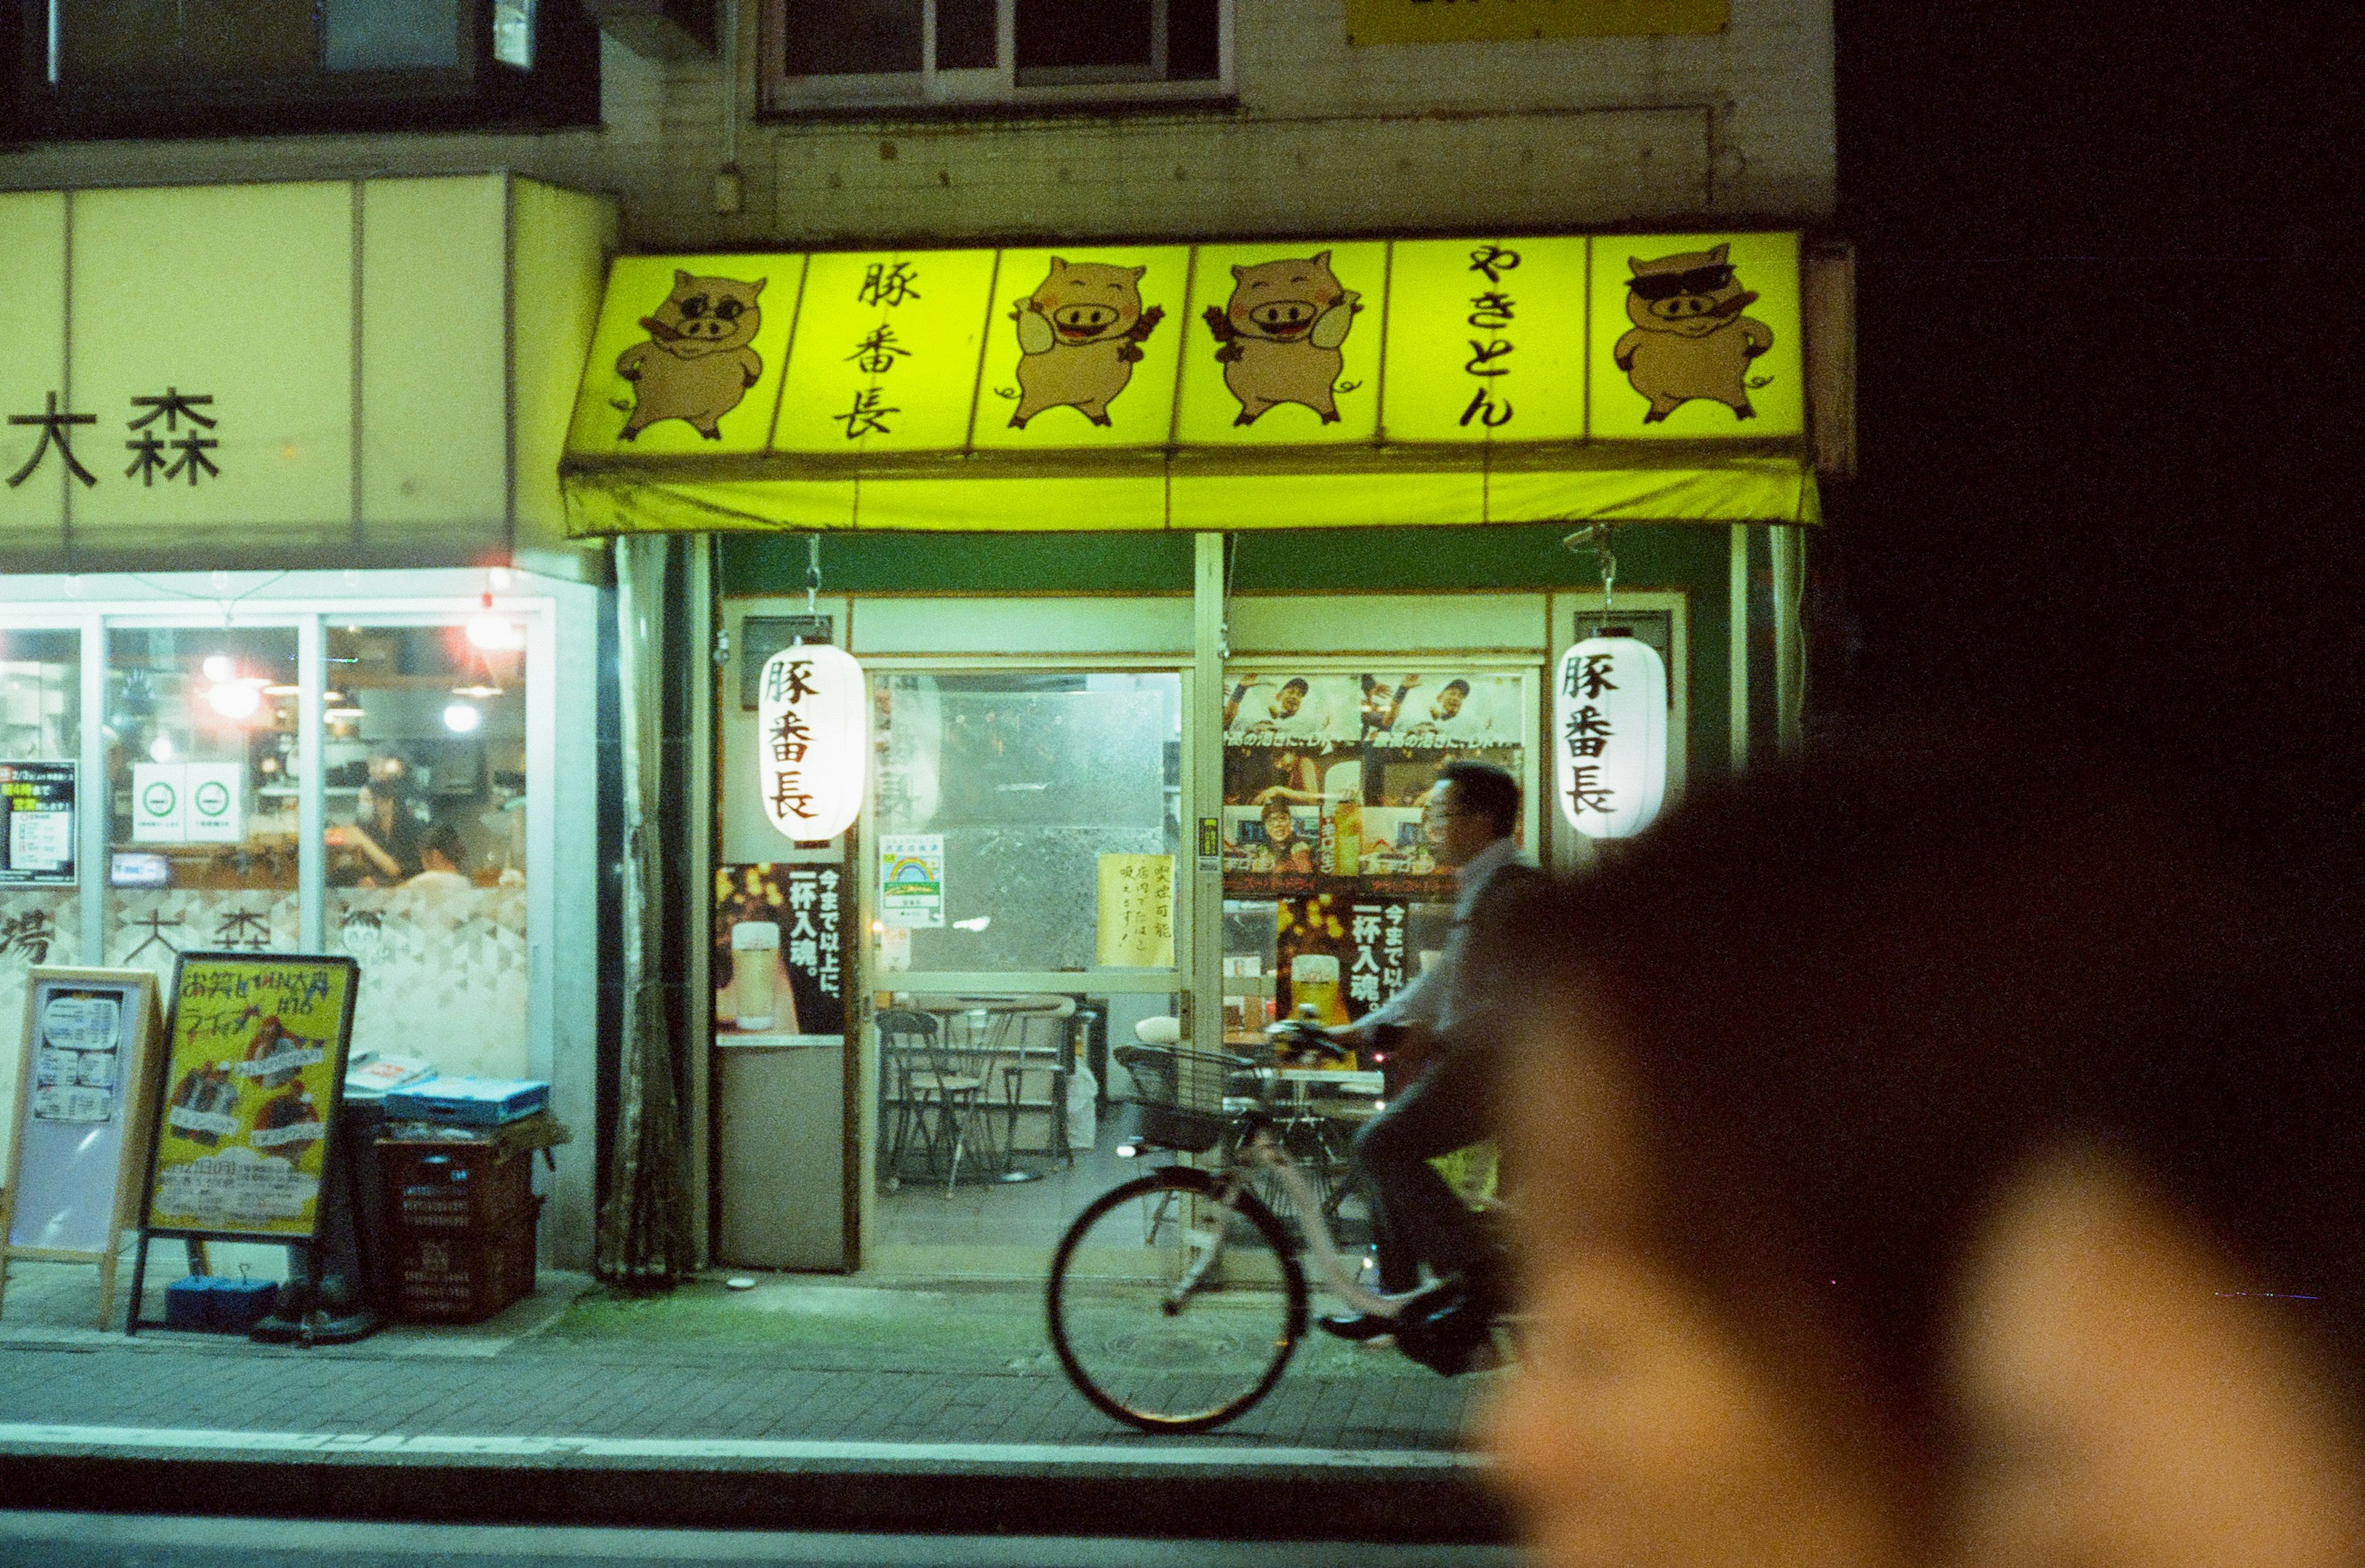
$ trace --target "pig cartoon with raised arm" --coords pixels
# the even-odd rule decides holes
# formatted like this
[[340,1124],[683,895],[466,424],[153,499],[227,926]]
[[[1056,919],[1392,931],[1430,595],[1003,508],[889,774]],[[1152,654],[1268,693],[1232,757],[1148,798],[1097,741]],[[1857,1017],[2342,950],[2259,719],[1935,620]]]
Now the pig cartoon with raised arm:
[[677,268],[672,291],[652,314],[638,322],[650,335],[649,341],[626,348],[616,362],[616,375],[634,385],[636,402],[618,439],[633,441],[644,428],[667,419],[683,419],[708,440],[721,440],[718,420],[736,407],[762,375],[762,359],[750,346],[762,320],[757,300],[768,279],[747,282],[721,277],[697,276]]
[[1748,366],[1774,344],[1774,333],[1767,324],[1741,313],[1759,297],[1742,288],[1728,260],[1729,245],[1720,244],[1707,252],[1679,253],[1650,261],[1631,258],[1626,310],[1633,327],[1618,341],[1612,355],[1636,392],[1651,402],[1643,422],[1661,422],[1684,403],[1698,398],[1724,403],[1739,420],[1756,417],[1748,396]]
[[1143,308],[1138,286],[1147,268],[1099,263],[1070,263],[1054,255],[1047,279],[1030,296],[1015,301],[1012,314],[1022,354],[1016,372],[1021,398],[1009,423],[1022,430],[1034,416],[1056,406],[1073,407],[1094,425],[1109,426],[1108,404],[1127,386],[1135,365],[1144,358],[1140,346],[1164,316],[1161,307]]
[[1245,427],[1278,403],[1296,403],[1311,409],[1324,424],[1339,420],[1334,397],[1344,363],[1340,348],[1361,307],[1359,293],[1345,288],[1332,273],[1328,250],[1311,256],[1232,268],[1236,285],[1227,307],[1207,307],[1205,319],[1220,345],[1215,357],[1224,364],[1224,382],[1242,406],[1235,425]]

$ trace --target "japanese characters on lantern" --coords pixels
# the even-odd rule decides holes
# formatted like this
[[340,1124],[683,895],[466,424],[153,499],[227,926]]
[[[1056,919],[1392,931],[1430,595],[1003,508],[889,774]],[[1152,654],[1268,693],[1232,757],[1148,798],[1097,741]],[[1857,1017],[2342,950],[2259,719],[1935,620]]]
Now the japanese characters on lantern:
[[868,713],[861,666],[848,655],[830,644],[799,644],[774,654],[764,666],[760,680],[758,758],[760,799],[771,823],[792,841],[812,842],[833,838],[852,824],[859,812],[867,759]]
[[1553,730],[1555,792],[1565,819],[1579,832],[1595,838],[1621,838],[1640,833],[1655,818],[1662,805],[1665,773],[1667,689],[1665,666],[1653,647],[1630,636],[1605,636],[1582,640],[1566,650],[1556,670]]

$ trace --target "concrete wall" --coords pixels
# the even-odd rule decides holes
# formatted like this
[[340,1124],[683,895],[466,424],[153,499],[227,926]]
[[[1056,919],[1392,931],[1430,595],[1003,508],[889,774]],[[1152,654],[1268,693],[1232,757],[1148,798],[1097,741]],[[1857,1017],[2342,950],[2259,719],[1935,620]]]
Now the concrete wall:
[[[1237,107],[1033,118],[755,121],[757,5],[742,0],[739,81],[727,84],[718,59],[663,65],[609,41],[604,50],[601,129],[523,136],[437,135],[72,143],[0,151],[0,189],[504,168],[622,198],[626,245],[645,250],[1102,236],[1213,236],[1598,228],[1628,224],[1800,225],[1829,218],[1835,201],[1831,0],[1736,0],[1724,35],[1349,48],[1340,0],[1238,0]],[[726,103],[737,106],[741,210],[717,213],[713,176],[725,163]]]

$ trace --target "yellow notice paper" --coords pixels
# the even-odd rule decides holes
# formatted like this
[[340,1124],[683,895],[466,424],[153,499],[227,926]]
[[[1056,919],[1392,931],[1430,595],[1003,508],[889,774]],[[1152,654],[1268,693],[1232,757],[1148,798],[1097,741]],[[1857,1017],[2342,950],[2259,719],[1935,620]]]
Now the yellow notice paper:
[[1095,963],[1105,968],[1171,968],[1175,963],[1173,909],[1175,862],[1171,856],[1132,853],[1110,853],[1098,856],[1098,928]]

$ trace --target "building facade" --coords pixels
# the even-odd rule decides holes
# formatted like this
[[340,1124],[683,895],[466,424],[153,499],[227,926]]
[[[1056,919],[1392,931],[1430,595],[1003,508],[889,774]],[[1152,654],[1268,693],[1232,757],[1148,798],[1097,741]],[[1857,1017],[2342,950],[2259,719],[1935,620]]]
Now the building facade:
[[[1496,754],[1529,781],[1530,846],[1565,865],[1586,853],[1550,807],[1546,671],[1604,616],[1659,643],[1669,664],[1673,787],[1729,772],[1794,728],[1803,695],[1796,604],[1818,481],[1848,466],[1846,258],[1835,242],[1832,19],[1828,0],[1567,0],[1539,38],[1513,10],[1400,0],[1189,0],[1098,7],[1036,0],[729,0],[658,6],[509,5],[454,32],[437,7],[298,7],[313,32],[163,39],[130,62],[78,45],[78,6],[29,5],[0,192],[83,196],[184,186],[219,214],[257,183],[344,190],[366,245],[367,181],[486,176],[589,198],[553,288],[500,282],[509,353],[480,373],[508,388],[537,356],[587,367],[572,423],[549,399],[509,399],[500,493],[454,514],[499,518],[499,548],[427,546],[420,566],[526,574],[589,643],[551,642],[553,745],[589,731],[607,534],[669,533],[637,581],[672,580],[673,650],[713,651],[715,679],[646,690],[690,743],[668,894],[713,938],[676,956],[677,977],[719,1003],[677,1021],[692,1237],[715,1257],[791,1267],[942,1269],[949,1242],[895,1219],[907,1100],[871,1018],[883,998],[1044,998],[1109,1030],[1167,1011],[1212,1045],[1339,973],[1343,1003],[1362,953],[1301,940],[1313,903],[1410,925],[1390,980],[1416,964],[1432,896],[1399,800],[1444,752]],[[806,388],[789,333],[829,266],[915,263],[976,270],[977,353],[1011,330],[1004,308],[1083,252],[1172,286],[1166,333],[1137,340],[1184,420],[1224,342],[1201,321],[1215,268],[1336,255],[1369,314],[1348,355],[1390,342],[1380,309],[1420,310],[1419,258],[1524,245],[1585,268],[1597,331],[1631,262],[1771,242],[1788,263],[1790,423],[1746,450],[1704,436],[1702,472],[1770,462],[1778,481],[1736,510],[1541,484],[1515,505],[1508,476],[1598,471],[1628,449],[1575,413],[1555,454],[1496,457],[1485,407],[1429,444],[1389,435],[1413,378],[1367,388],[1368,440],[1291,439],[1292,406],[1250,447],[1166,430],[1125,456],[1090,452],[1082,399],[1051,407],[1043,452],[989,454],[974,408],[958,438],[906,453],[878,438],[826,461],[775,430]],[[810,610],[869,667],[884,728],[860,825],[826,845],[783,837],[755,799],[746,654]],[[663,316],[672,276],[753,279],[779,331],[759,433],[701,429],[679,414],[620,441],[639,381],[600,324]],[[522,1059],[602,1133],[565,1149],[545,1253],[584,1264],[623,1044],[590,1023],[597,949],[523,913],[520,950],[555,952]],[[101,572],[110,616],[164,588],[227,599],[209,574],[275,570],[224,517],[199,551],[91,552],[71,528],[7,519],[24,634],[63,635],[66,621],[21,612]],[[927,792],[962,746],[996,723],[1123,745],[1040,761],[1128,781],[1123,791],[1009,812]],[[781,971],[811,1013],[794,1029],[743,1030],[730,975],[748,898],[823,901],[836,962],[780,924]],[[1024,1058],[1037,1045],[1111,1075],[1084,1032],[1043,1028],[1012,1058],[1001,1159],[1075,1131]],[[1168,915],[1111,949],[1093,919],[1105,857],[1166,857]],[[596,811],[556,801],[548,849],[560,898],[600,880]],[[287,632],[325,660],[360,584],[316,582]],[[296,879],[286,941],[331,938],[327,848]],[[891,839],[936,869],[938,903],[905,902],[880,870]],[[468,582],[420,582],[426,618],[465,624]],[[929,499],[893,486],[947,462],[981,487]],[[602,317],[581,237],[620,263]],[[712,484],[776,487],[676,507],[650,497]],[[268,47],[272,94],[221,94]],[[434,321],[430,257],[414,298],[379,310]],[[566,449],[569,491],[552,516],[535,509]],[[1407,475],[1459,475],[1409,513]],[[1004,394],[982,361],[960,397]],[[59,369],[10,394],[73,390]],[[1461,368],[1450,416],[1486,378]],[[1122,470],[1135,492],[1075,489]],[[268,282],[261,251],[224,263]],[[730,445],[740,470],[693,466]],[[1619,572],[1605,605],[1600,543]]]

